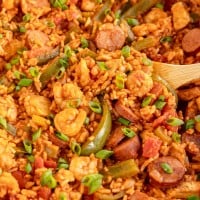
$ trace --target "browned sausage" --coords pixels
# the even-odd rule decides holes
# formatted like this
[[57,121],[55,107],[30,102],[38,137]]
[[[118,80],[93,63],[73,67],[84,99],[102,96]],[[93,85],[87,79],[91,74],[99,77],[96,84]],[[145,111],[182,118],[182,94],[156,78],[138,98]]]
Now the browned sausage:
[[121,28],[119,26],[108,23],[106,24],[104,24],[99,31],[98,31],[95,39],[96,45],[99,49],[104,49],[110,51],[114,51],[121,48],[124,45],[125,41],[125,35]]
[[63,141],[58,138],[52,133],[48,132],[49,138],[52,142],[54,144],[62,148],[64,148],[68,146],[68,143]]
[[200,33],[200,29],[199,28],[195,28],[191,30],[187,33],[185,35],[183,38],[182,43],[182,47],[185,52],[192,52],[196,50],[200,47],[200,36],[199,38]]
[[48,200],[50,198],[51,194],[51,189],[47,187],[41,187],[38,191],[38,197],[43,198],[41,199]]
[[153,87],[150,91],[150,93],[155,95],[153,99],[152,100],[151,105],[155,100],[156,99],[161,95],[163,91],[163,87],[160,83],[156,82],[154,82],[153,85]]
[[[161,157],[149,164],[148,168],[148,172],[150,179],[150,183],[156,186],[163,187],[171,187],[177,185],[179,182],[183,177],[186,171],[184,166],[179,160],[174,157],[170,156],[165,156],[167,157]],[[172,170],[173,170],[172,173],[167,173],[162,169],[161,165],[162,163],[166,163],[171,166]]]
[[44,166],[47,168],[56,168],[57,167],[57,163],[55,161],[51,160],[45,160],[44,162]]
[[12,172],[12,177],[13,175],[18,182],[20,189],[26,188],[25,187],[27,180],[25,178],[26,172],[17,170],[17,171]]
[[118,100],[116,104],[115,105],[115,109],[119,115],[127,119],[132,122],[135,122],[139,120],[137,119],[139,119],[137,115],[132,112],[132,110],[125,106]]
[[110,136],[108,141],[106,145],[108,148],[113,148],[119,144],[117,143],[120,143],[125,137],[124,133],[122,131],[123,126],[119,126],[115,128],[113,132]]
[[182,134],[182,141],[188,144],[187,148],[186,148],[189,153],[194,154],[199,154],[200,152],[200,136],[199,132],[198,134],[191,134],[186,133]]
[[139,191],[135,191],[135,192],[132,196],[131,194],[130,200],[148,200],[149,197],[147,197],[149,196],[144,193]]
[[114,155],[116,159],[121,161],[122,160],[134,159],[135,158],[138,156],[138,151],[140,147],[140,143],[139,138],[137,135],[123,142],[117,146],[113,149],[114,153]]

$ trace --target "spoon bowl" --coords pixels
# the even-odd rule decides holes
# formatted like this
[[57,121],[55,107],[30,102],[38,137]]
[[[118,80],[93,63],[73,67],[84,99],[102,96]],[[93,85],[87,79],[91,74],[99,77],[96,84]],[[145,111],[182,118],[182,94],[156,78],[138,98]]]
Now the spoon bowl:
[[185,85],[192,82],[197,80],[200,79],[200,63],[185,65],[180,65],[164,63],[157,62],[153,62],[153,65],[154,73],[160,76],[168,82],[170,86],[174,89],[176,89],[183,85]]

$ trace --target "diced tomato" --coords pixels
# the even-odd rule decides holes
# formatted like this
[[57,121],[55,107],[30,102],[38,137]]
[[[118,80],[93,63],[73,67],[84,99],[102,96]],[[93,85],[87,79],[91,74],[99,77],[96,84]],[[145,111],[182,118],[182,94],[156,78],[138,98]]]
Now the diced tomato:
[[153,157],[157,155],[160,149],[160,147],[162,143],[159,139],[153,138],[149,138],[144,142],[143,147],[143,154],[142,154],[143,156],[148,158]]
[[35,157],[34,165],[35,169],[39,168],[43,168],[44,166],[44,162],[43,158],[39,157],[37,157],[36,159]]
[[39,197],[45,199],[43,200],[48,200],[50,198],[51,194],[51,189],[47,187],[41,187],[38,191],[38,195]]
[[26,180],[24,177],[25,177],[26,172],[17,170],[17,171],[12,172],[12,176],[17,180],[20,188],[21,189],[25,188]]
[[57,167],[57,163],[55,161],[51,160],[47,160],[45,161],[44,162],[44,166],[47,168],[56,168]]

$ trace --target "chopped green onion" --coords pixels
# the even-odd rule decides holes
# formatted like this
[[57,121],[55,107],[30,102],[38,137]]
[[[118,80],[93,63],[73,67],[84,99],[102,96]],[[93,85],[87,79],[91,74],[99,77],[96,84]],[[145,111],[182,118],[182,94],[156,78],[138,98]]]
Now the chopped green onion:
[[200,197],[195,195],[187,197],[187,200],[200,200]]
[[160,95],[158,99],[158,100],[163,101],[165,100],[165,96],[164,95]]
[[27,160],[32,163],[33,163],[35,159],[33,155],[27,155]]
[[148,96],[144,98],[142,102],[141,107],[145,107],[149,105],[150,104],[152,100],[152,96]]
[[25,166],[25,170],[27,174],[28,172],[28,174],[32,171],[32,167],[30,163],[27,163]]
[[163,108],[166,104],[166,102],[161,100],[157,100],[155,103],[156,108],[160,110],[164,109]]
[[28,13],[24,15],[22,19],[23,19],[24,22],[29,22],[31,18],[31,15]]
[[80,144],[76,143],[78,142],[73,141],[73,143],[72,141],[70,147],[72,151],[72,152],[78,155],[80,155],[81,151],[81,147]]
[[21,49],[17,50],[17,54],[20,55],[22,55],[24,51],[28,50],[25,48],[19,48]]
[[66,10],[67,9],[67,5],[66,4],[67,0],[50,0],[51,5],[56,8],[61,8],[62,10]]
[[26,139],[23,141],[23,143],[24,147],[27,153],[31,154],[32,152],[32,145],[30,141]]
[[125,127],[126,128],[122,128],[122,130],[123,134],[130,138],[134,137],[136,134],[132,129]]
[[13,74],[16,79],[20,79],[21,77],[21,72],[20,72],[17,70],[16,69],[13,73]]
[[116,85],[119,89],[123,89],[124,87],[125,81],[123,76],[118,74],[117,76],[116,74],[116,80],[115,78],[116,84]]
[[200,122],[200,115],[196,115],[194,118],[196,122]]
[[90,174],[85,176],[84,176],[81,182],[83,183],[83,185],[87,186],[89,189],[89,194],[91,194],[98,190],[102,184],[103,175],[99,174]]
[[105,149],[98,151],[95,155],[96,157],[102,159],[106,159],[110,157],[113,153],[113,151],[107,150],[103,150]]
[[8,132],[14,136],[16,136],[16,130],[17,132],[16,128],[12,125],[13,124],[7,123],[7,130],[6,128],[7,132]]
[[144,57],[143,59],[142,57],[142,63],[147,66],[151,66],[152,65],[152,61],[148,58]]
[[26,32],[26,28],[22,26],[19,27],[19,32],[21,33],[25,33]]
[[46,23],[48,27],[52,28],[56,27],[55,26],[54,22],[50,21],[46,21],[48,22]]
[[63,192],[59,194],[59,200],[68,200],[68,197],[67,199],[65,192],[64,194]]
[[124,56],[126,58],[130,56],[130,47],[127,45],[123,47],[121,51],[123,57]]
[[185,130],[191,129],[194,128],[195,122],[195,120],[194,119],[190,119],[186,121],[185,124]]
[[156,3],[155,7],[163,10],[164,6],[162,3]]
[[65,72],[65,67],[61,67],[56,75],[56,79],[58,79],[62,78]]
[[20,61],[18,57],[14,57],[16,58],[12,58],[10,61],[10,64],[13,65],[19,64],[19,60]]
[[94,112],[100,114],[102,113],[102,108],[99,102],[94,101],[90,101],[89,104],[90,109]]
[[109,9],[111,8],[106,8],[104,11],[104,15],[105,15],[109,14],[111,10]]
[[55,134],[56,137],[65,142],[69,141],[69,140],[68,136],[60,132],[56,131]]
[[32,134],[32,141],[35,142],[41,135],[41,129],[40,128]]
[[43,173],[40,179],[40,182],[42,186],[46,186],[53,189],[54,188],[57,186],[57,183],[55,179],[52,174],[52,172],[49,168],[47,171],[43,172]]
[[99,2],[99,4],[102,3],[102,0],[96,0],[98,4]]
[[64,48],[64,54],[65,54],[67,59],[71,57],[73,52],[69,46],[67,44]]
[[173,42],[171,41],[173,40],[171,36],[164,36],[166,37],[162,37],[160,40],[161,43],[169,42]]
[[68,169],[69,168],[69,164],[67,162],[64,158],[59,158],[58,163],[58,169],[65,168],[63,169]]
[[118,119],[118,123],[119,122],[124,125],[127,126],[128,126],[132,123],[130,121],[122,117],[119,117]]
[[172,174],[173,172],[173,170],[171,166],[167,163],[163,163],[165,162],[161,163],[160,165],[164,172],[166,172],[168,174]]
[[88,40],[83,37],[82,36],[80,40],[81,44],[82,49],[83,48],[87,48],[89,45]]
[[90,120],[89,117],[86,117],[84,123],[86,125],[88,125]]
[[139,25],[139,21],[137,19],[133,18],[127,18],[127,22],[129,26],[135,26]]
[[11,63],[6,63],[5,66],[6,70],[10,70],[12,67]]
[[68,58],[66,57],[62,57],[64,58],[60,58],[59,61],[58,61],[61,66],[62,67],[66,68],[68,65]]
[[22,88],[19,86],[17,86],[15,87],[16,91],[18,91]]
[[18,86],[23,87],[30,86],[32,84],[33,80],[32,79],[25,78],[21,79],[18,83]]
[[105,63],[106,62],[97,62],[97,64],[100,69],[100,70],[105,71],[103,70],[108,70],[109,69]]
[[0,39],[2,39],[3,38],[3,34],[0,34]]
[[167,120],[167,124],[171,126],[179,126],[183,124],[184,124],[183,120],[180,119],[175,117],[172,117]]
[[0,117],[0,125],[5,129],[7,129],[7,122],[5,118],[1,116]]
[[115,13],[115,19],[120,19],[121,15],[121,11],[119,10],[118,9]]
[[30,67],[29,69],[29,73],[30,73],[32,77],[37,77],[39,74],[39,70],[35,67]]
[[81,104],[81,99],[79,98],[75,99],[71,99],[66,101],[67,105],[67,107],[74,108],[76,108],[80,106]]

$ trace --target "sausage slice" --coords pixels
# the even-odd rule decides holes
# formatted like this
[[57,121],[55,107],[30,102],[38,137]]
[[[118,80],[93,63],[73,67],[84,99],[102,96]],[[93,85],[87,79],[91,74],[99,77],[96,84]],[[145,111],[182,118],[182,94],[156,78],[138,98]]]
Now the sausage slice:
[[[174,157],[170,156],[165,156],[167,157],[161,157],[149,164],[148,168],[148,172],[150,179],[150,183],[156,186],[163,187],[172,187],[178,184],[184,176],[186,170],[184,166],[179,160]],[[165,163],[169,165],[172,169],[172,173],[168,173],[164,171],[162,167],[161,168],[162,163]]]
[[196,50],[200,47],[200,30],[199,28],[195,28],[191,30],[187,33],[186,34],[183,38],[182,43],[183,50],[186,52],[192,52]]
[[121,48],[124,45],[125,41],[125,35],[121,28],[119,26],[108,23],[106,25],[105,23],[97,33],[95,40],[96,42],[96,46],[100,49],[104,49],[110,51],[114,51]]

